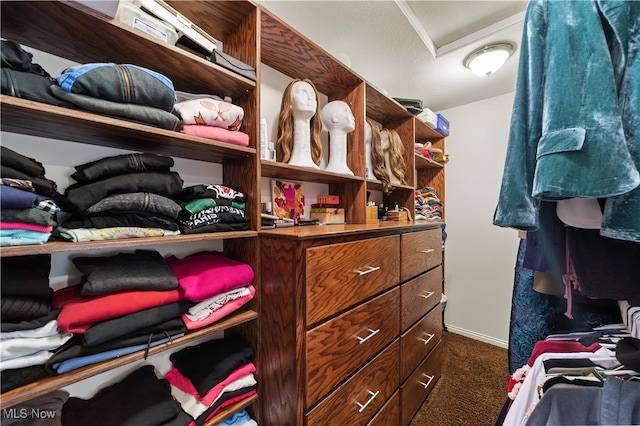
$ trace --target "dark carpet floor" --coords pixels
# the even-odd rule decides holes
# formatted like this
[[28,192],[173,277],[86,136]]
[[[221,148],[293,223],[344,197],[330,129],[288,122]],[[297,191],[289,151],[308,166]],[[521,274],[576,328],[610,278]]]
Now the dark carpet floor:
[[493,426],[506,400],[507,388],[509,377],[507,354],[506,349],[450,332],[444,332],[442,343],[442,376],[409,426]]

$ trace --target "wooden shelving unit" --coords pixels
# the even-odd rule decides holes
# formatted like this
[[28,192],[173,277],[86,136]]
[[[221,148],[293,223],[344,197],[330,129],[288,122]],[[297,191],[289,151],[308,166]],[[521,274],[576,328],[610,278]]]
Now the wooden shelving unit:
[[[170,344],[151,348],[150,354],[161,353],[221,331],[243,334],[255,346],[259,395],[224,409],[207,424],[216,424],[235,411],[247,406],[260,425],[270,425],[266,411],[272,409],[262,401],[272,388],[269,353],[272,343],[263,330],[274,325],[274,317],[262,312],[262,282],[261,238],[304,241],[334,237],[336,242],[394,233],[403,234],[422,228],[425,224],[395,223],[366,224],[365,208],[368,191],[382,191],[381,182],[365,179],[365,121],[369,117],[387,128],[396,130],[404,143],[407,185],[395,185],[390,194],[383,194],[384,204],[408,209],[414,217],[414,190],[427,186],[435,187],[444,203],[444,166],[414,154],[414,142],[428,142],[444,151],[445,139],[376,87],[269,11],[251,1],[174,1],[167,3],[223,44],[225,52],[256,68],[257,81],[252,81],[185,50],[164,43],[74,1],[22,1],[0,3],[2,37],[77,63],[103,62],[132,63],[152,69],[170,78],[178,91],[229,96],[246,112],[241,129],[250,136],[249,147],[241,147],[84,111],[68,109],[0,94],[1,131],[77,143],[83,150],[98,146],[153,153],[222,165],[223,184],[248,194],[247,213],[251,220],[251,229],[247,231],[75,243],[53,240],[43,245],[3,247],[0,251],[2,257],[58,253],[84,253],[97,250],[114,250],[175,244],[222,242],[225,255],[249,263],[256,272],[256,296],[245,310],[211,326],[188,334]],[[264,64],[291,78],[309,78],[328,100],[342,100],[348,103],[355,117],[356,129],[348,135],[347,163],[355,175],[351,176],[260,160],[258,153],[261,81],[261,68]],[[267,230],[260,230],[260,194],[264,178],[327,184],[329,192],[347,200],[345,214],[348,225]],[[137,352],[117,359],[39,381],[2,394],[0,406],[4,409],[51,391],[141,359],[145,353]],[[263,300],[276,300],[270,295]]]

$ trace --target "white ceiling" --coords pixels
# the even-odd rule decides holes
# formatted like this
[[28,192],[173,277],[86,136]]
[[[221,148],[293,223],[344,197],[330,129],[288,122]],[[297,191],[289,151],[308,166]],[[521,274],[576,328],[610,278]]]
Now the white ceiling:
[[[258,0],[259,3],[334,56],[342,59],[346,55],[353,70],[372,84],[392,97],[419,99],[434,112],[514,91],[518,65],[519,49],[527,1],[477,0],[468,1],[394,0],[309,1],[291,0]],[[479,77],[463,66],[463,59],[475,49],[490,43],[507,41],[516,45],[516,51],[501,70],[488,77]]]

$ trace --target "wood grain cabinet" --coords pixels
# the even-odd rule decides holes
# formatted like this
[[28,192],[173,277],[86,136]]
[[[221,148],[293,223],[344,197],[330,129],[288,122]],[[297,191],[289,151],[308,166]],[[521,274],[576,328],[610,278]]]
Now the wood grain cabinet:
[[400,391],[401,425],[408,425],[439,378],[441,373],[440,350],[439,346],[443,330],[440,302],[442,289],[442,237],[440,228],[404,234],[401,237],[402,255],[402,273],[403,281],[400,287],[401,293],[401,332]]
[[[262,419],[267,425],[399,425],[401,415],[414,415],[416,401],[423,401],[427,394],[424,390],[403,400],[402,386],[408,386],[420,365],[433,367],[432,350],[440,340],[442,332],[439,304],[442,269],[437,265],[403,283],[400,275],[405,266],[405,251],[416,252],[410,242],[420,241],[422,248],[440,247],[441,242],[436,238],[441,232],[438,224],[375,228],[358,225],[344,226],[328,235],[318,228],[305,227],[277,232],[264,232],[260,234],[262,277],[261,319],[263,364]],[[438,374],[426,369],[434,384]],[[438,259],[430,258],[428,265],[435,264]],[[421,263],[412,258],[411,264]]]

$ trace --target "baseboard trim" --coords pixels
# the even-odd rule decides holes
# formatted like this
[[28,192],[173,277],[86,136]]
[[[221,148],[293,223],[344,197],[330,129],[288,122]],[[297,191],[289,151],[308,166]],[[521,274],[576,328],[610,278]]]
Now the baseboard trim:
[[448,331],[481,341],[487,343],[507,349],[508,349],[508,342],[483,334],[472,331],[462,328],[446,324],[446,328]]

